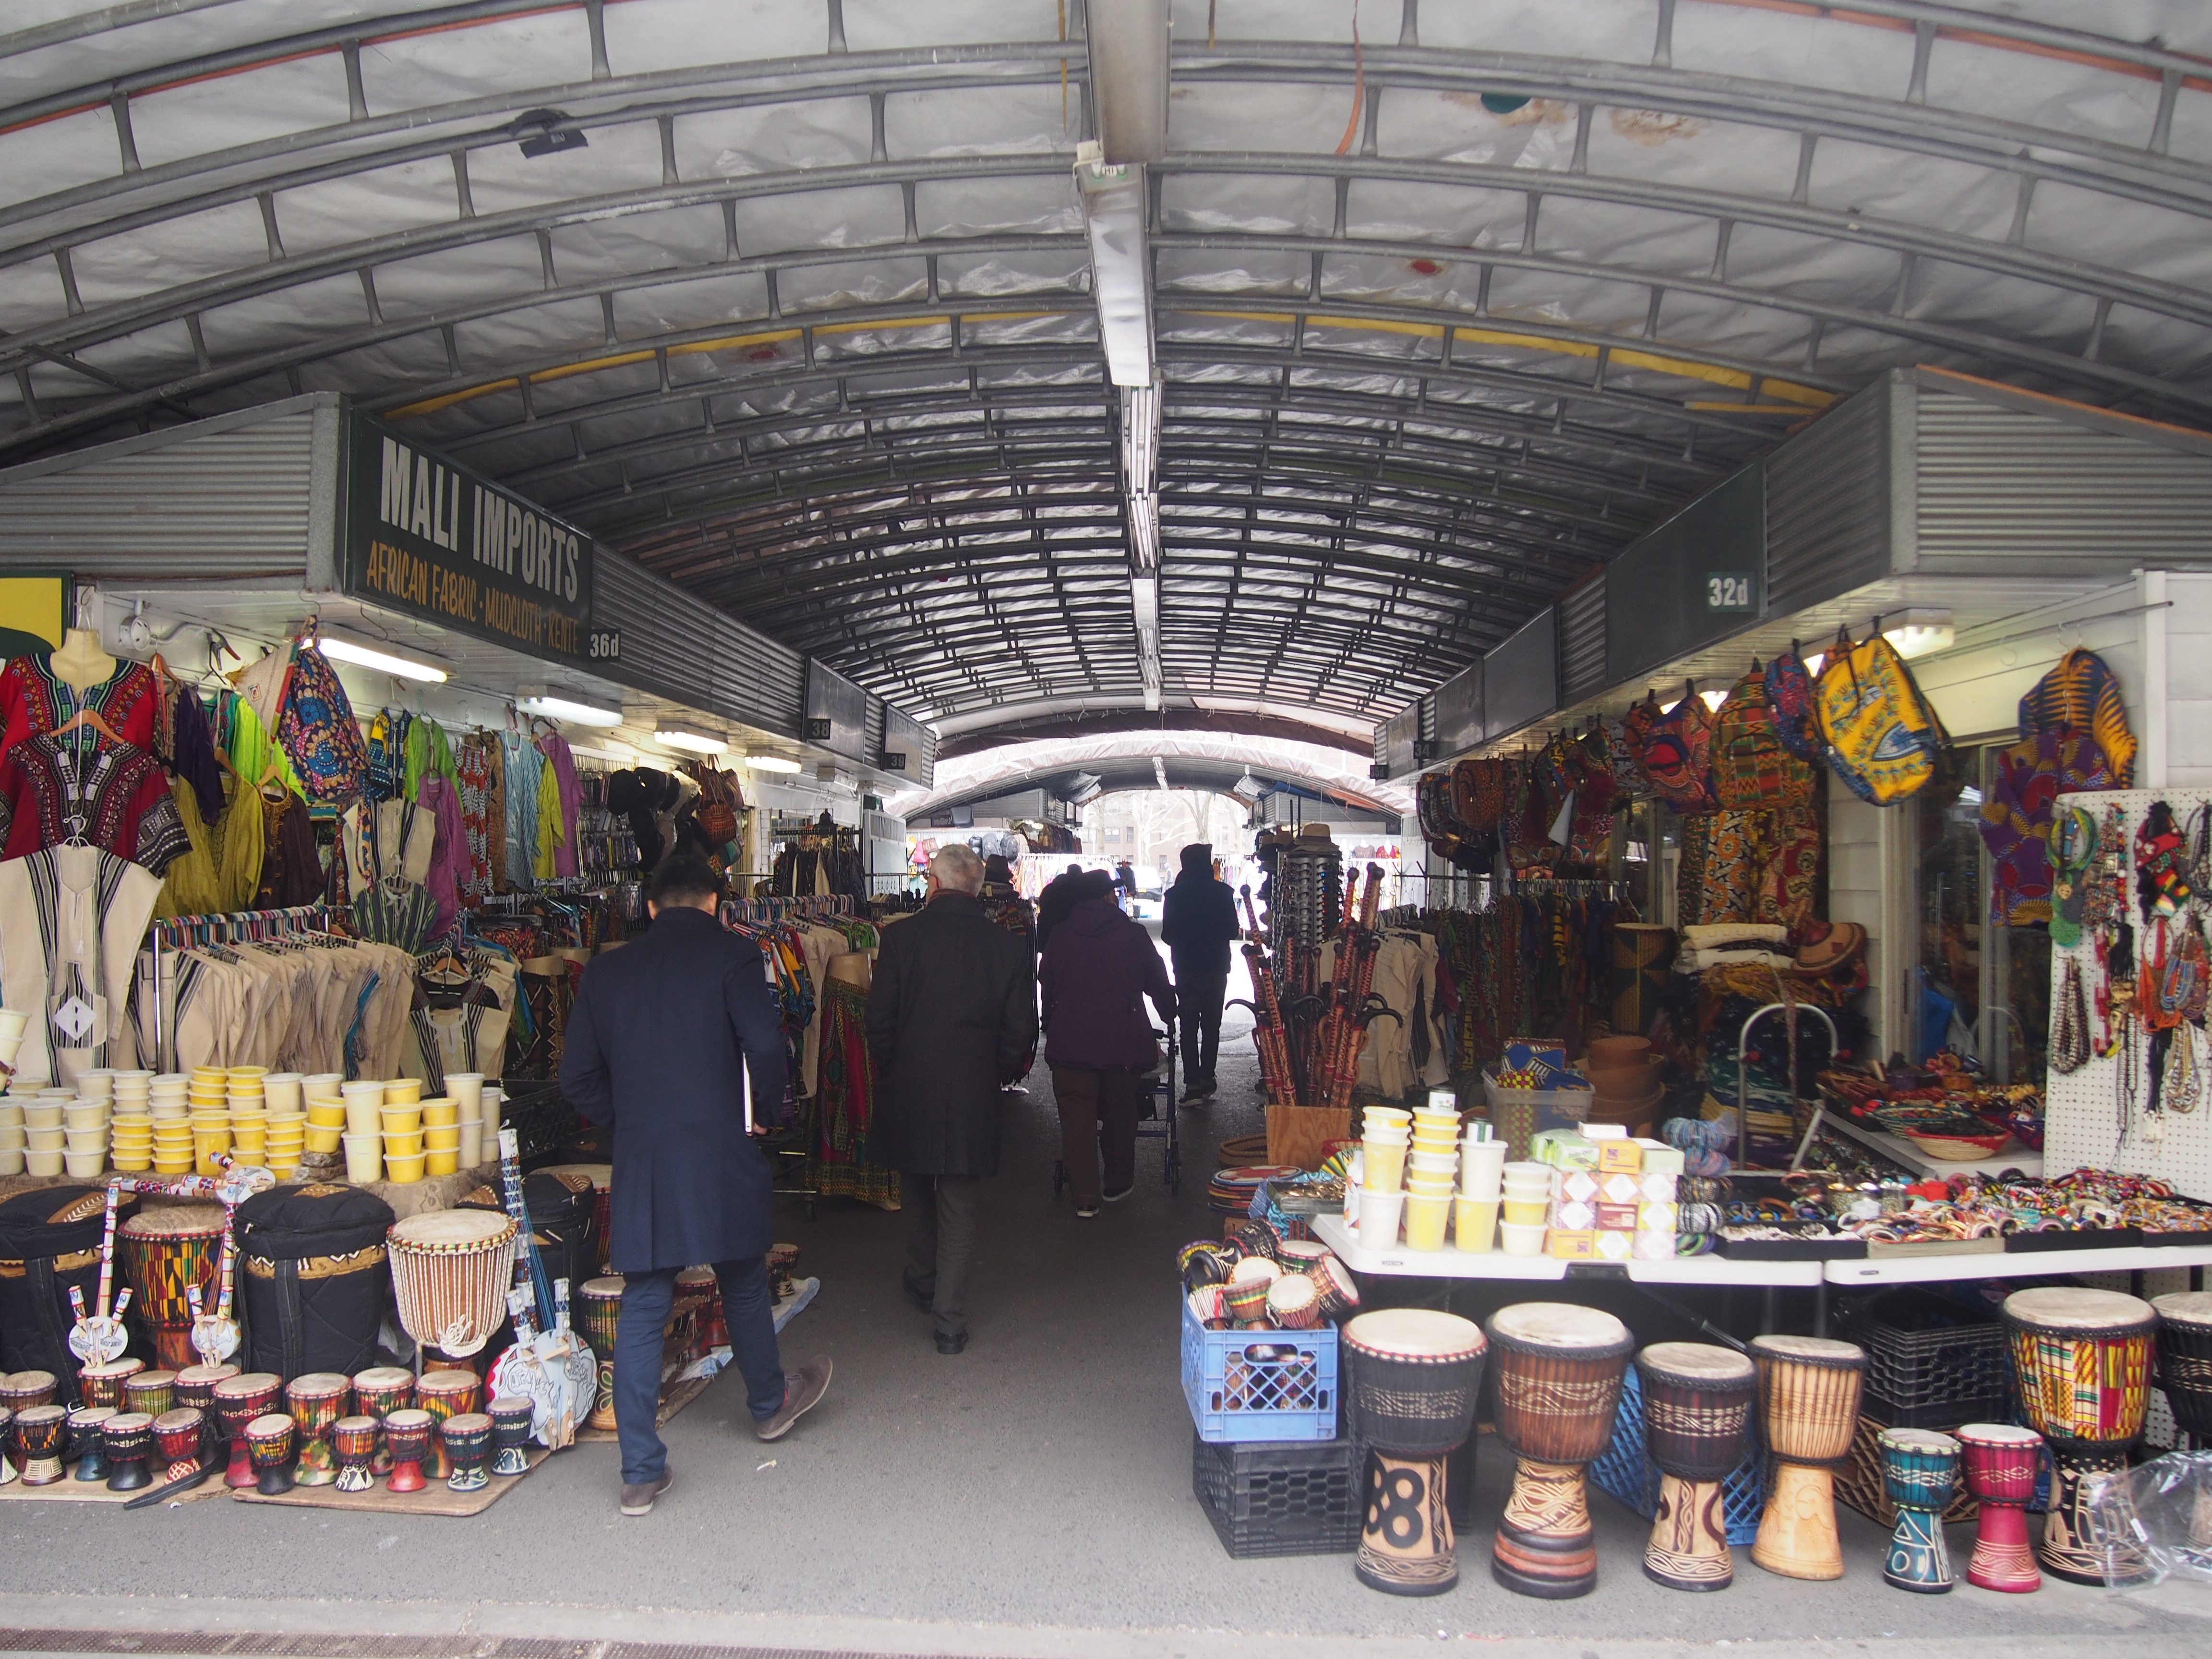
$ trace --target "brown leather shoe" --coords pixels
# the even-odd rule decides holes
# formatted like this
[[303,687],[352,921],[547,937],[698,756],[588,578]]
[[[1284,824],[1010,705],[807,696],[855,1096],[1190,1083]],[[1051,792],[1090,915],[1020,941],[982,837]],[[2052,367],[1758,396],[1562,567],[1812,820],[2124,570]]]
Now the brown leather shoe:
[[626,1516],[641,1516],[651,1512],[657,1498],[666,1492],[672,1484],[672,1470],[666,1470],[656,1481],[623,1485],[621,1497],[621,1513]]
[[756,1424],[756,1437],[764,1443],[776,1440],[787,1432],[800,1416],[817,1404],[825,1395],[831,1378],[833,1363],[828,1357],[820,1357],[805,1363],[788,1376],[784,1402],[774,1415]]

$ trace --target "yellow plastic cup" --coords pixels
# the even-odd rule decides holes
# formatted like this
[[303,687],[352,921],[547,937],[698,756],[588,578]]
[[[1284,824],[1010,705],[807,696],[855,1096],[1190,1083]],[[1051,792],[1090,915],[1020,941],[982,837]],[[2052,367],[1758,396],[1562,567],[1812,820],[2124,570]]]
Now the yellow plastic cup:
[[1388,1193],[1399,1191],[1407,1152],[1405,1146],[1368,1140],[1363,1142],[1363,1187],[1369,1191]]
[[425,1150],[422,1131],[416,1130],[404,1133],[386,1132],[381,1139],[386,1160],[418,1155]]
[[383,1162],[381,1143],[377,1137],[347,1134],[343,1138],[348,1181],[358,1185],[372,1183],[381,1179]]
[[399,1107],[386,1106],[380,1111],[380,1127],[386,1133],[418,1132],[423,1123],[419,1107],[411,1104]]
[[1453,1200],[1448,1196],[1408,1192],[1405,1199],[1405,1237],[1407,1248],[1419,1252],[1442,1249]]
[[1500,1205],[1495,1200],[1455,1199],[1455,1237],[1460,1250],[1473,1253],[1487,1253],[1493,1250]]
[[1544,1225],[1548,1222],[1549,1205],[1547,1200],[1533,1201],[1509,1199],[1503,1202],[1503,1219],[1505,1224],[1517,1226]]
[[449,1176],[458,1173],[458,1152],[451,1150],[445,1151],[431,1150],[424,1154],[424,1173],[430,1177]]
[[319,1155],[326,1155],[337,1152],[344,1137],[343,1127],[311,1127],[307,1130],[304,1143],[306,1149]]
[[426,1150],[433,1152],[457,1151],[461,1133],[459,1125],[455,1124],[447,1126],[428,1127],[422,1132]]
[[443,1127],[455,1124],[459,1121],[459,1103],[448,1097],[441,1097],[424,1100],[420,1104],[422,1121],[425,1127]]
[[383,1097],[386,1106],[418,1105],[422,1098],[422,1082],[418,1079],[392,1079],[385,1082]]
[[425,1172],[426,1155],[419,1152],[410,1156],[388,1157],[386,1160],[388,1181],[394,1184],[411,1184],[422,1179]]

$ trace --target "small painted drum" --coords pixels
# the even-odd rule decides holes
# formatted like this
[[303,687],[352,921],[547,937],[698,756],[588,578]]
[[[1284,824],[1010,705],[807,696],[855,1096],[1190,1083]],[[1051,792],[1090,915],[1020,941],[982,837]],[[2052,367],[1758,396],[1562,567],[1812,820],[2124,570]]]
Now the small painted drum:
[[2120,1540],[2109,1552],[2092,1547],[2087,1507],[2092,1477],[2125,1472],[2129,1452],[2142,1435],[2147,1410],[2157,1314],[2148,1303],[2118,1292],[2069,1287],[2046,1287],[2014,1292],[2002,1305],[2024,1413],[2050,1446],[2053,1467],[2052,1490],[2039,1554],[2044,1569],[2070,1582],[2089,1584],[2142,1583],[2151,1576],[2148,1560],[2130,1542]]
[[[64,1439],[75,1443],[78,1455],[74,1480],[87,1484],[104,1482],[107,1474],[104,1437],[105,1424],[118,1413],[113,1407],[82,1406],[70,1412]],[[6,1434],[5,1425],[0,1425],[0,1437]]]
[[204,1364],[189,1366],[178,1373],[173,1392],[174,1404],[179,1408],[190,1407],[206,1412],[212,1411],[214,1386],[225,1379],[240,1374],[241,1368],[229,1364]]
[[2212,1291],[2172,1292],[2151,1299],[2160,1322],[2158,1333],[2159,1376],[2177,1426],[2188,1434],[2197,1449],[2212,1449]]
[[576,1325],[593,1354],[598,1368],[598,1394],[586,1426],[604,1431],[616,1427],[614,1401],[615,1346],[625,1280],[619,1275],[591,1279],[579,1289],[576,1303]]
[[715,1322],[719,1322],[720,1285],[713,1267],[694,1266],[681,1269],[677,1275],[672,1305],[672,1331],[682,1344],[682,1351],[687,1358],[698,1357],[701,1328],[709,1306],[716,1306]]
[[2012,1425],[1967,1424],[1956,1431],[1966,1489],[1978,1505],[1978,1534],[1966,1574],[1967,1582],[1983,1589],[2009,1593],[2029,1593],[2041,1588],[2041,1577],[2028,1536],[2024,1512],[2033,1498],[2043,1455],[2042,1437],[2033,1431]]
[[157,1365],[175,1371],[199,1362],[189,1340],[195,1316],[190,1295],[197,1289],[205,1311],[212,1314],[217,1304],[222,1241],[228,1220],[220,1205],[195,1204],[138,1212],[117,1228],[116,1249],[123,1273],[136,1298],[133,1312],[151,1334]]
[[155,1446],[162,1467],[161,1480],[166,1483],[181,1480],[198,1471],[206,1430],[205,1414],[199,1407],[179,1407],[155,1418],[152,1425]]
[[1442,1595],[1458,1583],[1455,1543],[1445,1491],[1446,1456],[1471,1433],[1488,1346],[1480,1327],[1457,1316],[1418,1309],[1396,1309],[1360,1315],[1341,1330],[1352,1435],[1367,1448],[1364,1470],[1365,1506],[1355,1570],[1362,1583],[1387,1593],[1407,1595]]
[[286,1407],[295,1425],[295,1484],[308,1486],[334,1484],[337,1477],[337,1459],[329,1437],[331,1425],[351,1410],[351,1380],[341,1373],[309,1373],[294,1379],[285,1389]]
[[439,1432],[451,1470],[447,1481],[449,1490],[458,1492],[481,1491],[489,1484],[488,1465],[490,1455],[494,1421],[486,1413],[459,1413],[441,1424]]
[[1275,1325],[1286,1329],[1312,1329],[1322,1323],[1318,1292],[1311,1279],[1301,1272],[1285,1272],[1267,1287],[1267,1310]]
[[765,1261],[771,1299],[779,1303],[788,1298],[793,1293],[797,1266],[800,1254],[800,1246],[792,1243],[772,1243],[766,1255]]
[[276,1496],[292,1490],[295,1483],[291,1467],[296,1428],[290,1415],[279,1412],[259,1415],[246,1425],[244,1437],[255,1475],[257,1490],[264,1495]]
[[507,1316],[506,1293],[512,1280],[519,1230],[513,1218],[485,1211],[455,1209],[417,1214],[396,1222],[386,1237],[398,1316],[403,1328],[418,1344],[458,1358],[477,1353],[497,1332]]
[[384,1417],[382,1428],[385,1443],[394,1462],[387,1485],[391,1492],[403,1493],[422,1491],[427,1484],[421,1465],[430,1448],[439,1419],[425,1410],[410,1407],[395,1411]]
[[1948,1435],[1905,1427],[1883,1429],[1877,1439],[1886,1493],[1898,1513],[1883,1571],[1886,1581],[1899,1589],[1922,1594],[1947,1594],[1954,1586],[1942,1517],[1956,1488],[1960,1457],[1960,1443]]
[[[595,1195],[592,1229],[594,1251],[589,1267],[599,1275],[607,1273],[611,1242],[612,1205],[611,1201],[612,1167],[611,1164],[573,1164],[542,1167],[536,1174],[566,1179],[587,1184]],[[580,1275],[586,1268],[580,1263],[576,1269]]]
[[1514,1486],[1493,1545],[1492,1575],[1498,1583],[1517,1592],[1550,1600],[1587,1595],[1595,1583],[1595,1551],[1587,1504],[1584,1467],[1601,1452],[1611,1436],[1633,1338],[1623,1323],[1607,1313],[1570,1304],[1532,1303],[1502,1309],[1490,1322],[1489,1334],[1496,1351],[1496,1425],[1500,1439],[1518,1460]]
[[164,1369],[143,1370],[125,1379],[123,1385],[123,1410],[155,1417],[174,1407],[174,1389],[179,1372]]
[[[353,1380],[356,1411],[380,1421],[392,1412],[414,1406],[415,1376],[411,1370],[400,1367],[373,1367],[356,1374]],[[380,1435],[369,1466],[371,1474],[388,1474],[392,1468],[391,1455]]]
[[[19,1414],[29,1407],[54,1404],[59,1382],[54,1373],[42,1370],[27,1370],[0,1375],[0,1406]],[[113,1401],[87,1401],[82,1403],[120,1403],[120,1379],[117,1383],[117,1399]],[[135,1364],[122,1375],[131,1375],[137,1368]]]
[[283,1379],[272,1372],[247,1372],[224,1379],[215,1385],[213,1398],[216,1420],[231,1447],[224,1484],[235,1489],[256,1485],[246,1432],[252,1420],[269,1413],[282,1397]]
[[110,1362],[89,1364],[81,1367],[78,1377],[84,1404],[106,1407],[119,1410],[123,1408],[125,1384],[145,1369],[143,1361],[132,1356]]
[[[471,1370],[441,1370],[426,1372],[416,1382],[416,1398],[419,1407],[431,1414],[434,1423],[442,1423],[455,1416],[477,1413],[482,1399],[482,1380]],[[422,1473],[427,1479],[445,1479],[453,1472],[441,1441],[434,1437],[422,1455]]]
[[1352,1316],[1360,1306],[1360,1297],[1355,1277],[1340,1259],[1332,1255],[1322,1262],[1314,1275],[1321,1293],[1322,1310],[1325,1321],[1340,1323]]
[[1322,1261],[1330,1258],[1333,1253],[1326,1244],[1313,1239],[1283,1240],[1277,1248],[1277,1257],[1287,1270],[1311,1274]]
[[526,1398],[511,1395],[497,1397],[489,1402],[487,1413],[492,1421],[495,1453],[490,1473],[508,1478],[527,1473],[529,1467],[527,1450],[532,1429],[533,1402]]
[[48,1403],[26,1406],[15,1412],[13,1425],[15,1443],[22,1483],[27,1487],[55,1484],[63,1479],[67,1407]]
[[1647,1449],[1662,1474],[1654,1526],[1643,1560],[1646,1577],[1668,1588],[1700,1592],[1724,1589],[1732,1582],[1733,1563],[1726,1531],[1723,1482],[1743,1462],[1759,1379],[1751,1359],[1731,1349],[1709,1345],[1675,1342],[1650,1345],[1636,1356]]
[[1848,1462],[1856,1429],[1866,1358],[1863,1350],[1851,1343],[1817,1337],[1772,1335],[1756,1338],[1749,1345],[1759,1376],[1760,1422],[1773,1462],[1771,1490],[1751,1553],[1755,1565],[1777,1575],[1820,1582],[1842,1577],[1844,1567],[1835,1521],[1833,1471]]
[[106,1485],[109,1490],[118,1492],[138,1490],[152,1483],[147,1464],[153,1450],[153,1418],[141,1412],[122,1412],[109,1419],[103,1427],[104,1449],[109,1469]]
[[370,1465],[380,1446],[380,1419],[374,1416],[356,1414],[341,1417],[330,1426],[331,1449],[338,1465],[335,1485],[339,1492],[357,1492],[370,1490],[374,1484]]

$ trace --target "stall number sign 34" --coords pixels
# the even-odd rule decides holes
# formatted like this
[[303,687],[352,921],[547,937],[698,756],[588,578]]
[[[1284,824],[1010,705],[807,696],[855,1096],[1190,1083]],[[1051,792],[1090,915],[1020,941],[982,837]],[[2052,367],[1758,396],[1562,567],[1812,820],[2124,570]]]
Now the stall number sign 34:
[[1711,611],[1747,611],[1753,609],[1753,583],[1750,574],[1733,573],[1710,574],[1706,580],[1706,607]]
[[619,630],[588,630],[586,635],[586,654],[589,659],[603,660],[619,660],[622,638]]

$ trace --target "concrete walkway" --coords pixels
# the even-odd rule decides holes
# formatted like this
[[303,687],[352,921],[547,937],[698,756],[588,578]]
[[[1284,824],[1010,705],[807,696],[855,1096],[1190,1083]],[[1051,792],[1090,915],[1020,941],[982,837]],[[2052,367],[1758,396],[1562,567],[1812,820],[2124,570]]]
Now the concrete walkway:
[[[579,1659],[605,1659],[599,1643],[697,1644],[792,1652],[1279,1656],[1383,1653],[1447,1637],[1580,1659],[1734,1646],[1758,1652],[1897,1638],[1923,1654],[2203,1654],[2212,1650],[2212,1591],[2179,1586],[2123,1597],[2052,1583],[2036,1596],[1908,1597],[1882,1583],[1878,1529],[1845,1511],[1846,1579],[1814,1585],[1770,1577],[1740,1556],[1734,1588],[1707,1597],[1662,1591],[1638,1570],[1646,1523],[1595,1494],[1601,1577],[1591,1597],[1554,1604],[1511,1595],[1490,1582],[1486,1551],[1510,1465],[1492,1440],[1480,1447],[1475,1526],[1461,1545],[1462,1584],[1433,1601],[1398,1601],[1358,1586],[1347,1557],[1231,1561],[1190,1493],[1191,1425],[1179,1389],[1174,1248],[1216,1225],[1202,1202],[1215,1139],[1259,1127],[1249,1042],[1224,1055],[1220,1102],[1184,1115],[1188,1170],[1179,1198],[1162,1190],[1156,1143],[1145,1143],[1137,1196],[1085,1223],[1049,1194],[1058,1133],[1042,1066],[1012,1117],[1002,1175],[988,1187],[969,1350],[956,1358],[935,1353],[927,1321],[899,1294],[900,1218],[838,1202],[810,1224],[793,1206],[779,1226],[824,1288],[785,1335],[787,1356],[828,1352],[838,1365],[832,1395],[786,1442],[764,1449],[749,1434],[740,1383],[720,1378],[667,1430],[678,1484],[647,1519],[620,1518],[611,1444],[563,1453],[477,1521],[406,1520],[210,1501],[129,1515],[90,1504],[0,1504],[0,1623],[18,1629],[139,1630],[132,1651],[164,1652],[159,1632],[236,1631],[469,1638],[452,1651],[490,1656],[501,1638],[560,1638]],[[1645,1340],[1677,1333],[1664,1316],[1623,1308]]]

